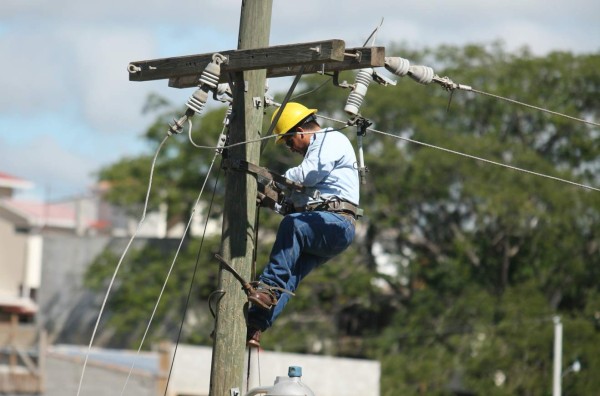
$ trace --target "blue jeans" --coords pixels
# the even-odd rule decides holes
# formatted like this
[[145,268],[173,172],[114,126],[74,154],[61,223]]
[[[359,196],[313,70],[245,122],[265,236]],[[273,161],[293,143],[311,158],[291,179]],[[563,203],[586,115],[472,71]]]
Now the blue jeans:
[[[355,228],[353,222],[345,216],[331,212],[321,211],[309,211],[286,215],[280,223],[276,238],[270,256],[269,261],[258,280],[270,286],[280,287],[293,292],[298,286],[301,280],[315,268],[346,249],[354,240]],[[271,326],[281,313],[291,296],[286,293],[275,292],[278,296],[278,303],[269,311],[255,307],[249,308],[248,319],[250,325],[264,330]]]

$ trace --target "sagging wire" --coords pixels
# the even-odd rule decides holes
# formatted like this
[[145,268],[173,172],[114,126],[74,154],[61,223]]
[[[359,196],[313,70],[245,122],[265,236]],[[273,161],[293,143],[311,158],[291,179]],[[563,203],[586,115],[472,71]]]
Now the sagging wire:
[[472,88],[471,90],[472,92],[492,97],[509,102],[527,107],[544,112],[576,121],[581,122],[586,124],[600,127],[600,123],[598,123],[591,121],[578,118],[539,107],[521,102],[512,99],[481,91]]
[[[370,45],[372,48],[375,44],[376,36],[384,21],[383,16],[378,26],[375,27],[375,28],[367,38],[363,44],[362,47],[369,45],[369,41],[371,41]],[[325,85],[331,81],[332,77],[330,77],[315,88],[310,91],[299,94],[292,98],[293,101],[298,98],[315,92],[322,88]],[[336,84],[337,78],[337,74],[334,74],[334,78],[336,78],[336,81],[334,81],[334,85],[339,85]]]
[[402,77],[407,75],[420,84],[427,85],[433,82],[438,84],[447,91],[452,94],[455,90],[462,90],[484,95],[516,104],[551,114],[587,124],[600,127],[600,124],[592,121],[582,119],[528,104],[515,100],[475,89],[468,85],[454,83],[450,78],[446,76],[442,77],[438,76],[431,67],[420,65],[411,65],[407,59],[396,57],[385,57],[385,68],[396,76]]
[[[219,156],[222,143],[225,142],[225,131],[227,127],[227,122],[224,120],[224,126],[219,138],[215,154],[207,171],[206,176],[196,200],[183,233],[169,269],[160,291],[149,320],[136,353],[136,357],[138,356],[143,346],[153,320],[163,295],[163,294],[184,242],[198,206],[201,197],[217,157]],[[121,392],[121,396],[123,395],[135,365],[135,359],[131,366],[124,385]],[[188,294],[188,301],[189,303],[190,294]],[[193,271],[195,276],[196,267]],[[208,215],[206,220],[208,223]],[[187,301],[186,303],[186,311],[187,309]],[[225,120],[229,119],[226,116]],[[191,120],[187,120],[191,123]],[[202,240],[204,240],[204,234]],[[174,353],[173,360],[175,357]]]
[[[537,172],[502,163],[453,150],[430,144],[418,141],[386,132],[377,130],[372,128],[367,128],[367,130],[376,133],[423,146],[468,158],[503,167],[514,170],[542,177],[569,184],[579,187],[600,192],[600,189],[590,186],[565,179]],[[347,122],[320,115],[316,115],[320,118],[339,123],[345,123]]]
[[[233,110],[233,98],[228,84],[219,84],[217,89],[217,93],[222,93],[224,94],[217,99],[220,101],[229,104],[225,113],[225,117],[223,121],[224,128],[229,128],[229,119],[231,118],[231,114]],[[202,146],[196,143],[192,137],[192,130],[193,128],[191,119],[188,119],[189,128],[188,133],[188,138],[193,147],[200,148],[207,148],[204,146]],[[224,144],[225,144],[225,140],[220,141],[214,149],[222,149]],[[225,134],[221,133],[221,137],[225,138]],[[215,99],[217,97],[215,94]]]
[[[98,329],[99,323],[104,312],[109,295],[124,258],[142,225],[145,220],[152,183],[153,175],[156,162],[159,153],[166,141],[173,134],[177,134],[181,132],[185,121],[190,121],[190,134],[192,125],[190,118],[197,113],[201,113],[206,103],[209,91],[213,91],[215,99],[219,99],[217,95],[224,95],[227,93],[225,88],[219,92],[220,65],[228,59],[224,56],[215,52],[212,58],[212,62],[207,65],[199,80],[199,88],[190,98],[186,104],[188,108],[183,116],[170,125],[167,134],[160,144],[156,152],[152,162],[149,180],[142,216],[124,251],[121,256],[113,274],[106,293],[97,319],[92,334],[85,357],[77,392],[77,396],[80,395],[87,364],[93,343]],[[129,379],[135,363],[134,363],[129,373],[122,391],[123,392]],[[150,322],[143,337],[142,345],[147,334]],[[151,322],[156,310],[156,305],[150,321]],[[164,285],[161,291],[161,296],[164,289]],[[142,344],[137,352],[139,354]],[[220,138],[220,142],[226,141]],[[219,149],[219,143],[216,148]]]
[[226,291],[222,289],[218,289],[210,293],[210,294],[207,300],[209,308],[210,311],[213,318],[214,319],[216,319],[216,314],[213,308],[212,302],[214,298],[218,295],[218,299],[215,305],[218,304],[221,299],[226,293]]
[[[260,210],[261,206],[259,201],[257,200],[255,215],[254,226],[254,236],[251,268],[250,275],[250,279],[256,279],[257,250],[258,238],[259,234],[260,214]],[[248,348],[247,372],[246,375],[246,393],[248,393],[249,389],[251,369],[251,362],[252,350],[255,348]],[[258,370],[259,374],[259,386],[260,384],[260,370]],[[259,353],[257,349],[257,358]],[[260,367],[260,361],[259,363],[259,369]]]
[[[264,136],[259,138],[247,140],[235,143],[225,144],[221,146],[212,146],[196,145],[197,148],[202,149],[212,150],[219,149],[228,149],[230,148],[253,143],[260,142],[271,139],[274,139],[278,137],[278,135],[272,135]],[[348,124],[344,126],[337,128],[333,128],[329,130],[324,129],[319,131],[313,133],[326,133],[336,131],[341,131],[350,126]],[[290,134],[304,134],[308,132],[290,132]],[[319,114],[317,117],[321,117]]]
[[[213,192],[207,213],[202,238],[201,236],[200,245],[197,254],[194,269],[190,283],[185,305],[184,306],[182,319],[180,325],[171,363],[166,383],[164,396],[168,395],[167,394],[168,387],[173,370],[178,347],[183,329],[184,322],[191,298],[194,283],[205,238],[209,219],[211,214],[220,174],[221,166],[213,188]],[[208,298],[209,304],[209,308],[214,318],[214,313],[210,305],[211,297],[220,292],[219,302],[225,293],[225,290],[216,290],[211,293]],[[224,139],[220,140],[224,142]]]
[[296,75],[281,104],[279,104],[279,111],[275,115],[270,124],[269,128],[267,132],[266,137],[277,137],[272,133],[281,116],[285,107],[289,101],[294,90],[302,76],[304,72],[305,67],[303,64]]
[[[364,165],[362,141],[366,131],[370,130],[374,132],[391,136],[411,142],[474,159],[531,174],[544,177],[598,191],[596,188],[564,179],[555,177],[497,162],[416,141],[368,128],[373,123],[361,116],[359,111],[371,81],[375,81],[382,85],[397,84],[380,76],[371,67],[357,71],[354,85],[349,85],[345,82],[341,84],[334,80],[334,84],[344,88],[348,87],[352,89],[348,97],[344,110],[351,117],[345,125],[356,125],[357,129],[358,169],[361,183],[365,184],[368,168]],[[396,76],[402,77],[407,75],[419,83],[424,85],[435,82],[451,93],[448,108],[454,91],[458,89],[483,94],[542,111],[592,125],[600,126],[596,123],[566,115],[499,96],[476,90],[467,85],[454,83],[449,77],[439,77],[431,67],[420,65],[411,65],[408,60],[398,57],[385,57],[385,68]],[[338,122],[343,122],[338,120],[332,120]]]
[[106,306],[107,301],[115,280],[125,256],[145,220],[148,206],[149,198],[152,186],[154,170],[158,155],[166,141],[170,136],[168,133],[159,145],[154,156],[151,167],[148,185],[144,204],[141,218],[125,249],[122,254],[114,271],[102,303],[90,340],[85,356],[77,392],[77,396],[80,396],[83,381],[92,346],[97,332],[98,327]]

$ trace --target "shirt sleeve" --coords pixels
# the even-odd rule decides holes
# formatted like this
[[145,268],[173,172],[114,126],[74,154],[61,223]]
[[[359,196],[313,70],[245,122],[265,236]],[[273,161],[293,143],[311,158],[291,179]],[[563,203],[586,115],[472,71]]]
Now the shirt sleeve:
[[337,160],[336,156],[337,154],[334,145],[336,140],[332,134],[324,134],[320,136],[316,136],[315,140],[309,147],[304,159],[299,166],[288,169],[285,174],[285,177],[301,184],[307,187],[313,187],[323,181],[331,172],[335,167]]

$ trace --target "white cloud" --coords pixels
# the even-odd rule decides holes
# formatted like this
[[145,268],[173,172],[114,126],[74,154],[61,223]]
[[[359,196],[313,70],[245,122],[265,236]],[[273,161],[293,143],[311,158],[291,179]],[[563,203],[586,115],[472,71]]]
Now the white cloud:
[[[468,0],[399,2],[392,0],[373,0],[369,2],[351,0],[343,2],[343,7],[337,2],[323,2],[315,0],[302,1],[303,9],[313,10],[310,23],[294,24],[298,7],[285,7],[278,3],[274,5],[272,31],[277,33],[274,38],[278,42],[292,42],[309,41],[327,38],[342,38],[353,46],[360,45],[372,30],[385,18],[377,40],[380,46],[392,41],[405,41],[415,48],[444,44],[487,43],[500,39],[505,41],[510,50],[529,44],[534,53],[545,53],[553,49],[562,49],[580,52],[590,52],[600,50],[600,26],[597,22],[597,17],[600,13],[600,2],[592,0],[533,0],[529,1],[509,0],[498,2],[488,2]],[[516,22],[522,26],[529,25],[528,29],[549,38],[547,41],[533,39],[526,35],[516,35],[508,28]],[[557,41],[552,33],[558,31],[562,39]]]
[[[0,57],[3,61],[0,85],[3,89],[0,100],[0,137],[7,136],[0,150],[0,170],[9,171],[36,181],[53,179],[64,190],[84,189],[89,183],[89,173],[99,165],[115,159],[116,151],[107,147],[119,147],[119,153],[133,153],[120,145],[132,146],[131,141],[147,126],[149,119],[141,115],[140,111],[149,92],[154,91],[183,106],[192,91],[169,88],[166,80],[154,82],[130,82],[125,68],[130,61],[236,49],[242,0],[149,0],[141,3],[137,0],[109,0],[94,2],[75,0],[2,0],[0,4]],[[348,46],[360,46],[384,16],[384,23],[377,37],[377,45],[386,45],[393,41],[406,43],[416,49],[444,44],[488,43],[501,39],[511,51],[527,44],[536,55],[557,49],[578,52],[600,52],[600,26],[597,22],[600,6],[598,0],[507,0],[492,3],[472,0],[400,2],[396,0],[346,1],[342,2],[306,0],[300,4],[281,0],[273,2],[270,41],[272,45],[340,38],[345,40]],[[52,114],[54,122],[50,136],[48,129],[40,131],[38,123],[24,124],[21,119],[35,117],[37,113]],[[272,91],[282,85],[280,81],[271,81]],[[89,144],[98,148],[91,157]],[[86,136],[79,135],[82,128],[86,130]]]
[[91,180],[89,176],[94,170],[96,164],[87,157],[77,153],[73,150],[69,150],[62,146],[56,138],[51,135],[44,134],[26,145],[16,145],[0,140],[0,158],[2,158],[2,170],[33,182],[37,191],[45,194],[49,191],[52,196],[67,194],[82,193],[81,186],[89,186]]
[[[3,88],[4,95],[0,95],[0,112],[31,111],[39,108],[56,109],[60,103],[66,100],[70,89],[67,78],[69,69],[59,60],[68,58],[68,49],[54,37],[54,32],[41,31],[35,32],[25,27],[16,29],[11,33],[0,36],[0,57],[3,61],[3,70],[0,74],[0,84]],[[43,41],[51,45],[40,45]]]
[[147,84],[133,83],[128,80],[127,66],[130,61],[152,54],[157,54],[156,44],[151,34],[137,29],[129,29],[125,27],[118,27],[108,30],[95,27],[79,29],[76,33],[66,30],[60,31],[64,42],[68,42],[73,52],[72,62],[73,72],[69,77],[77,88],[73,98],[78,101],[83,117],[91,127],[101,132],[120,132],[124,129],[131,129],[143,119],[140,110],[151,87],[155,88],[156,84]]

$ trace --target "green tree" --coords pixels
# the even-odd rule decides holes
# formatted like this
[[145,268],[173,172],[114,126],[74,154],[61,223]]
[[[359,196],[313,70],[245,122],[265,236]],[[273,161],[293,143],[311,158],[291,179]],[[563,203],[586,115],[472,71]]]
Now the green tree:
[[[474,92],[455,91],[452,95],[435,85],[422,86],[404,76],[395,87],[372,84],[360,112],[373,123],[373,128],[393,136],[370,132],[364,137],[365,161],[370,171],[361,194],[361,205],[365,210],[355,245],[307,278],[279,322],[264,337],[265,348],[372,358],[382,361],[382,395],[446,395],[458,381],[463,388],[485,395],[534,395],[550,393],[552,354],[552,315],[560,314],[565,324],[565,360],[579,358],[583,365],[581,373],[569,377],[565,388],[574,394],[589,394],[600,386],[591,368],[598,365],[600,309],[598,282],[600,263],[600,196],[599,192],[467,157],[460,153],[599,188],[599,128]],[[414,63],[432,65],[438,74],[473,88],[579,118],[597,120],[600,98],[600,54],[576,55],[560,51],[538,58],[525,50],[508,54],[500,44],[486,46],[442,47],[415,51],[393,45],[387,54],[399,54]],[[160,192],[152,195],[152,204],[168,202],[170,219],[186,218],[214,153],[194,148],[184,136],[174,136],[158,157],[154,182]],[[99,177],[114,186],[109,198],[118,204],[136,207],[143,203],[151,156],[124,160],[101,171]],[[328,76],[304,77],[300,101],[345,121],[342,110],[349,91],[324,83]],[[213,110],[196,120],[192,136],[204,145],[215,145],[225,110]],[[273,231],[280,217],[262,210],[257,264],[265,264]],[[296,162],[283,149],[267,143],[260,164],[279,171]],[[155,148],[163,138],[172,113],[161,116],[145,136]],[[136,277],[124,279],[117,290],[143,288],[146,280]],[[217,187],[213,216],[219,216],[223,190]],[[98,283],[107,272],[97,268],[90,281]],[[353,72],[343,72],[338,80],[353,81]],[[124,293],[120,304],[131,304],[133,300]],[[181,291],[175,287],[168,295],[174,300]],[[162,266],[143,266],[152,273]],[[354,127],[343,130],[353,139]],[[149,252],[131,258],[133,264]],[[159,321],[173,320],[165,314]]]

